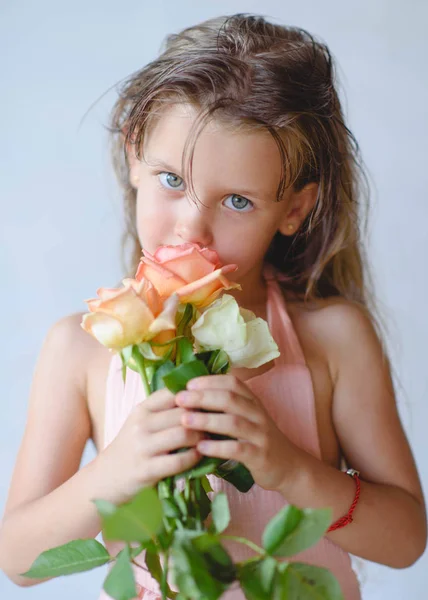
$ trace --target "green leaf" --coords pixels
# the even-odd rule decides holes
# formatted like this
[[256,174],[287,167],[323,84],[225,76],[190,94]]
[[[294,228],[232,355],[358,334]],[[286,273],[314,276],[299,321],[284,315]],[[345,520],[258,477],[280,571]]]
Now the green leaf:
[[248,492],[254,484],[254,480],[249,470],[243,464],[233,460],[228,460],[219,465],[215,473],[215,475],[227,481],[242,493]]
[[323,568],[301,563],[290,563],[287,565],[283,565],[279,568],[275,582],[274,600],[344,600],[338,581],[331,572]]
[[[323,536],[327,530],[332,520],[332,512],[330,508],[322,509],[303,509],[301,518],[298,520],[298,509],[294,508],[288,512],[290,518],[284,517],[284,512],[290,507],[286,507],[271,520],[268,524],[263,535],[263,547],[271,554],[278,556],[292,556],[316,544]],[[275,534],[275,527],[279,528],[278,534]]]
[[173,518],[181,518],[182,514],[179,507],[178,507],[176,502],[175,502],[170,498],[165,498],[161,500],[164,513],[166,517]]
[[175,583],[181,594],[193,600],[217,600],[222,595],[226,588],[226,586],[212,576],[209,570],[209,566],[202,553],[193,546],[192,541],[189,537],[177,535],[171,548],[172,564]]
[[270,554],[274,554],[276,550],[280,547],[285,538],[293,531],[294,531],[300,522],[303,516],[303,511],[292,505],[287,505],[274,516],[267,525],[263,533],[262,540],[263,548]]
[[158,553],[150,551],[146,551],[145,557],[145,561],[146,565],[154,579],[160,583],[162,579],[162,568],[159,555]]
[[212,517],[216,532],[219,533],[223,532],[229,524],[230,520],[230,512],[227,497],[225,493],[221,492],[216,494],[212,502]]
[[227,354],[224,350],[220,349],[213,352],[213,356],[210,360],[210,365],[209,369],[212,374],[225,374],[228,370],[230,365],[229,362],[229,358]]
[[168,497],[172,494],[174,487],[174,483],[172,475],[167,477],[159,481],[157,485],[159,497]]
[[169,549],[173,539],[173,531],[175,530],[169,531],[163,530],[158,534],[157,539],[158,542],[160,547],[163,551],[167,551]]
[[247,600],[265,600],[272,597],[272,594],[277,563],[274,558],[267,556],[265,558],[243,564],[239,569],[238,577],[243,591]]
[[139,543],[138,546],[130,548],[130,554],[131,560],[140,555],[142,551],[146,549],[152,549],[152,550],[156,548],[155,544],[151,541],[148,541],[144,543]]
[[155,372],[153,377],[151,386],[153,391],[158,391],[156,390],[165,389],[166,385],[163,379],[164,376],[168,374],[175,369],[175,364],[171,361],[168,360],[158,368]]
[[197,511],[199,511],[199,515],[201,520],[203,521],[207,518],[211,511],[212,506],[211,501],[206,492],[203,486],[202,478],[198,478],[194,479],[190,479],[190,486],[194,488],[195,500],[197,504]]
[[[155,551],[147,551],[145,557],[146,565],[150,572],[152,576],[159,584],[162,589],[163,583],[163,571],[161,563],[159,554]],[[168,598],[174,599],[178,594],[171,589],[166,581],[166,590]]]
[[236,579],[237,571],[232,559],[227,551],[221,543],[217,535],[206,533],[192,539],[191,543],[198,551],[202,553],[207,564],[208,570],[214,578],[226,584],[230,584]]
[[122,379],[124,385],[126,382],[126,362],[123,353],[123,351],[120,351],[119,354],[121,359],[122,365]]
[[103,587],[107,594],[115,600],[131,600],[135,598],[137,593],[134,574],[131,566],[129,549],[127,545],[118,555],[115,563],[108,574],[104,582]]
[[112,558],[104,546],[94,539],[78,539],[68,543],[45,551],[38,556],[33,563],[28,571],[19,575],[31,578],[39,578],[56,577],[86,571],[103,565],[110,561]]
[[174,394],[185,389],[187,384],[191,379],[205,375],[210,375],[204,363],[198,360],[195,360],[190,362],[181,364],[162,378],[167,388]]
[[122,348],[121,352],[122,360],[122,364],[127,366],[130,369],[138,373],[140,373],[141,366],[136,362],[134,354],[135,350],[136,350],[138,354],[138,347],[132,344]]
[[148,342],[144,342],[140,344],[138,344],[138,349],[141,355],[146,359],[150,361],[157,362],[162,362],[165,358],[156,354],[155,353],[152,348],[151,344]]
[[145,367],[145,359],[143,355],[141,353],[138,346],[137,345],[133,345],[132,350],[132,355],[131,364],[133,360],[134,361],[137,368],[137,370],[140,374],[144,371]]
[[132,356],[133,346],[132,344],[122,348],[121,353],[122,357],[126,364],[128,364]]
[[207,351],[203,351],[195,353],[196,360],[197,359],[201,361],[207,366],[208,370],[210,370],[209,366],[211,358],[212,358],[216,351],[212,351],[211,350]]
[[193,351],[193,346],[191,341],[187,338],[182,338],[177,341],[177,346],[179,357],[179,363],[188,363],[197,360]]
[[124,503],[118,507],[104,500],[93,500],[102,518],[103,532],[105,539],[129,542],[145,542],[150,539],[162,529],[163,518],[163,514],[161,502],[155,489],[151,487],[145,487],[128,503]]
[[182,478],[197,478],[201,477],[205,475],[214,473],[218,467],[225,460],[213,457],[203,457],[197,464],[196,466],[173,477],[177,481]]
[[201,484],[206,493],[212,492],[213,490],[213,489],[207,476],[205,475],[200,478],[201,480]]
[[188,515],[188,509],[186,501],[184,498],[184,492],[181,491],[177,488],[175,488],[173,495],[174,495],[174,499],[181,513],[182,517],[187,517]]

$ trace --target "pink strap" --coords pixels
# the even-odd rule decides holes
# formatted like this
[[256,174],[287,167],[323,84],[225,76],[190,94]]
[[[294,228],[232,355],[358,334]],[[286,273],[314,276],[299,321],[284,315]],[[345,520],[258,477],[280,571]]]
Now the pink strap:
[[268,294],[267,315],[272,334],[279,347],[282,351],[280,357],[276,360],[284,364],[301,364],[306,365],[304,354],[287,310],[284,295],[277,281],[288,281],[289,279],[286,275],[281,273],[270,264],[264,264],[263,274],[268,286]]

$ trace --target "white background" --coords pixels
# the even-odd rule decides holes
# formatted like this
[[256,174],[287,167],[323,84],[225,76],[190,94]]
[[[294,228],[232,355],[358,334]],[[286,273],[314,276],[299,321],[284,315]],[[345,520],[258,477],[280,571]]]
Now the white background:
[[[427,434],[428,425],[426,343],[428,332],[427,305],[427,169],[428,45],[428,2],[420,1],[368,0],[357,2],[303,0],[292,2],[278,0],[197,2],[185,0],[148,2],[99,0],[71,2],[0,0],[0,166],[1,302],[0,509],[4,506],[11,474],[25,424],[28,393],[36,358],[47,330],[60,316],[86,308],[82,299],[93,296],[97,286],[114,286],[120,278],[119,239],[121,228],[120,197],[111,172],[103,122],[116,96],[114,90],[107,94],[78,126],[89,106],[117,82],[155,57],[165,35],[210,17],[238,12],[256,12],[282,23],[301,26],[324,39],[338,60],[348,121],[358,140],[373,181],[372,243],[370,253],[383,310],[389,326],[389,347],[399,379],[398,403],[426,490],[428,481]],[[400,571],[364,564],[364,599],[423,600],[426,563],[426,554],[413,568]],[[0,598],[11,600],[95,599],[106,573],[103,569],[24,589],[15,586],[0,572]],[[93,446],[87,446],[84,463],[94,456]]]

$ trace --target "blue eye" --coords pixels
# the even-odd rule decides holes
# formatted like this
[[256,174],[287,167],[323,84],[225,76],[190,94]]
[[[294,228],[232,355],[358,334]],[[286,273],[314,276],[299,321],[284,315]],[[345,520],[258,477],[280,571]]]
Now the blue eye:
[[226,199],[226,201],[232,198],[231,202],[231,206],[227,206],[234,209],[239,212],[247,212],[253,208],[253,203],[248,199],[238,195],[233,194]]
[[185,184],[182,178],[170,172],[160,172],[159,175],[159,179],[161,183],[165,188],[170,189],[181,190],[185,188],[180,188],[180,186]]

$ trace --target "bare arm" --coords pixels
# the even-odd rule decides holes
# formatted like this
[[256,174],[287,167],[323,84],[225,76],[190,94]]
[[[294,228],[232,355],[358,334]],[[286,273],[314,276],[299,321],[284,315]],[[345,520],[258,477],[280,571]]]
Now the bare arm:
[[79,327],[80,315],[74,315],[61,320],[51,328],[43,345],[33,378],[29,402],[27,422],[11,483],[0,532],[0,567],[10,579],[19,585],[29,586],[44,580],[22,578],[18,574],[27,571],[38,555],[45,550],[78,538],[97,537],[101,527],[96,508],[91,499],[107,496],[100,486],[101,479],[97,459],[78,471],[83,451],[92,431],[86,404],[86,382],[85,367],[88,350],[92,341]]
[[[360,471],[362,480],[360,500],[354,513],[354,523],[327,535],[330,539],[347,551],[364,558],[397,568],[404,568],[414,563],[424,551],[427,537],[425,508],[421,487],[412,454],[398,415],[389,368],[378,339],[368,318],[354,306],[342,304],[325,309],[323,317],[323,330],[319,332],[326,344],[332,378],[335,385],[332,420],[342,449],[350,467]],[[284,484],[281,491],[288,501],[303,507],[332,507],[334,521],[347,513],[355,494],[355,483],[350,477],[296,448],[293,474]]]

